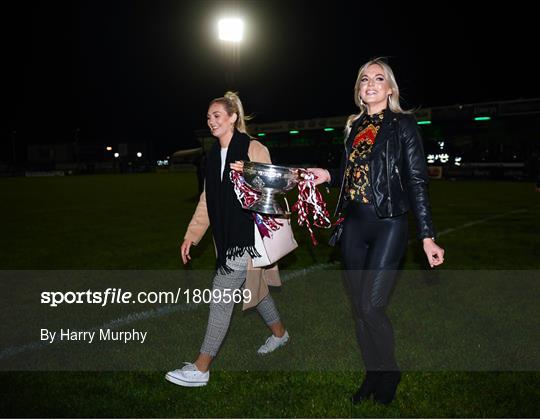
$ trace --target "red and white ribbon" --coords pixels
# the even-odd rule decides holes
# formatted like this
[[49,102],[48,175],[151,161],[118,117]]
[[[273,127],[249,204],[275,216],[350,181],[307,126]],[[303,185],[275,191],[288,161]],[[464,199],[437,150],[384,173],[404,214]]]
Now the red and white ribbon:
[[302,179],[298,185],[298,201],[293,205],[292,210],[298,212],[298,224],[301,226],[305,225],[310,233],[311,239],[314,246],[318,243],[313,232],[312,225],[321,228],[331,228],[330,216],[327,209],[327,205],[314,183],[315,175],[303,169],[298,169],[300,175]]

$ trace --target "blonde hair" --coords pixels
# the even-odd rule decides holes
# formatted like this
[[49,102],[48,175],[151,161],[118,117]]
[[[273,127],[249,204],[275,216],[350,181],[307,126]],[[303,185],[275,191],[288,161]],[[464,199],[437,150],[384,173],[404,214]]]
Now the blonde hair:
[[385,78],[388,82],[391,89],[392,89],[392,93],[388,98],[388,107],[392,112],[397,113],[409,114],[413,111],[402,109],[399,99],[400,98],[398,85],[393,71],[386,61],[386,59],[382,57],[378,57],[368,61],[360,67],[354,88],[354,98],[355,104],[359,107],[360,111],[359,113],[350,115],[345,126],[345,139],[347,138],[350,132],[353,122],[360,118],[363,114],[367,112],[367,107],[360,98],[360,88],[361,80],[367,68],[372,65],[377,65],[382,68]]
[[231,116],[235,113],[237,114],[237,118],[233,126],[240,132],[247,134],[246,121],[250,120],[252,116],[245,116],[245,115],[242,103],[237,93],[231,91],[227,91],[223,97],[215,98],[210,102],[209,106],[215,103],[221,103],[224,107],[228,115]]

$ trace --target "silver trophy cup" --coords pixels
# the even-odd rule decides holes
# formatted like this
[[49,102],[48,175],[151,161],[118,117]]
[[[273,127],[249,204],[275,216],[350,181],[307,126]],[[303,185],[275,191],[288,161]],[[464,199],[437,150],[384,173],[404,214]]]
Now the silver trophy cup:
[[288,215],[289,211],[285,212],[276,200],[276,194],[283,194],[287,191],[293,189],[301,179],[296,168],[292,168],[284,166],[279,166],[256,162],[244,162],[243,171],[244,180],[253,189],[261,193],[261,197],[247,208],[258,213],[273,215]]

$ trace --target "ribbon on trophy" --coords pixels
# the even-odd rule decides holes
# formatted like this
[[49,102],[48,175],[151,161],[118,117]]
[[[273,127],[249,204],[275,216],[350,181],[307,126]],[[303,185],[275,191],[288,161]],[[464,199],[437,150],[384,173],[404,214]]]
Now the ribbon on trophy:
[[[297,221],[299,226],[306,226],[309,232],[313,244],[317,245],[318,243],[315,237],[312,226],[323,228],[330,228],[332,224],[326,207],[326,203],[314,183],[314,175],[303,169],[298,169],[301,179],[298,184],[298,198],[291,210],[298,213],[298,217]],[[231,169],[230,176],[237,198],[244,207],[248,207],[256,201],[257,201],[261,194],[250,187],[245,181],[241,173]],[[262,237],[271,237],[273,231],[278,230],[282,224],[278,222],[271,216],[253,212],[253,216],[256,224]]]
[[[231,169],[230,174],[230,178],[233,184],[233,187],[237,197],[243,207],[249,207],[262,195],[247,185],[241,173]],[[283,224],[275,220],[272,216],[258,214],[260,213],[253,212],[252,215],[262,238],[266,237],[271,238],[273,231],[277,231]]]
[[[293,205],[292,210],[298,212],[298,224],[301,226],[305,225],[310,233],[311,239],[314,245],[318,244],[313,231],[312,226],[323,228],[331,228],[331,223],[329,213],[327,209],[327,205],[314,183],[315,175],[303,169],[299,168],[298,170],[302,180],[298,184],[298,201]],[[312,222],[309,221],[312,217]]]

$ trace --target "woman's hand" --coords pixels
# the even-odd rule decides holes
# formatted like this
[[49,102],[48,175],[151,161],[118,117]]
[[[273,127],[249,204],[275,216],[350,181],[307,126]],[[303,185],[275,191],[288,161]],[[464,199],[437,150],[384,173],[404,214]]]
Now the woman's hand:
[[432,269],[435,266],[441,265],[444,261],[444,249],[440,247],[436,244],[432,238],[423,238],[423,247],[427,257],[429,263]]
[[331,178],[329,171],[325,169],[321,168],[307,168],[307,171],[312,173],[315,175],[314,184],[317,185],[321,184],[325,182],[330,182]]
[[182,244],[180,249],[181,251],[181,257],[184,264],[185,265],[191,258],[189,254],[190,250],[190,248],[193,243],[190,239],[185,239]]
[[244,161],[236,161],[235,162],[230,164],[230,168],[238,172],[243,172]]

